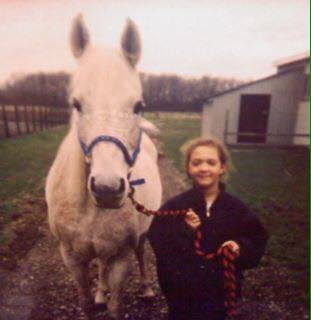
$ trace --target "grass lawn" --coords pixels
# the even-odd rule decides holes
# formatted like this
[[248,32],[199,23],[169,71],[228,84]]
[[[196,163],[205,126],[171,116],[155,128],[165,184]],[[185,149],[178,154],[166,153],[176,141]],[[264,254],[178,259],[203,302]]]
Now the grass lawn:
[[270,236],[265,257],[262,261],[263,264],[274,264],[275,261],[285,266],[291,270],[290,288],[297,293],[292,299],[302,301],[306,299],[309,277],[309,190],[309,153],[307,149],[303,150],[294,149],[290,150],[267,149],[261,150],[252,150],[231,150],[233,162],[235,168],[229,181],[228,190],[242,199],[254,210],[261,219],[269,232]]
[[1,157],[0,168],[0,179],[1,183],[0,194],[0,228],[5,222],[10,221],[10,216],[18,210],[15,205],[25,194],[34,194],[39,193],[43,194],[43,189],[44,185],[43,181],[54,158],[58,146],[66,131],[65,127],[59,127],[34,134],[26,135],[17,138],[0,140],[0,153]]

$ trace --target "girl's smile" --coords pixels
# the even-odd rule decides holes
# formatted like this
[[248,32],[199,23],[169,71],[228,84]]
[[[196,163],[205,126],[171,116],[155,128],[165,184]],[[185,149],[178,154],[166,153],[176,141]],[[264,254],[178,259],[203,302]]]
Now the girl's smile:
[[216,148],[212,146],[198,146],[192,151],[188,167],[188,174],[198,186],[202,188],[207,189],[218,186],[221,175],[225,172],[225,166],[220,161],[218,152]]

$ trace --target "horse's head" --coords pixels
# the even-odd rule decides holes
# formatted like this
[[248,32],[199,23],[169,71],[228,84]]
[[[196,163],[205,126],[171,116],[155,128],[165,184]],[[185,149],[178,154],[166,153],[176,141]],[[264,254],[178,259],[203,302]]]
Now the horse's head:
[[120,49],[116,51],[94,47],[90,42],[89,34],[80,14],[73,21],[70,40],[72,52],[78,62],[78,67],[72,79],[71,88],[71,103],[74,109],[72,121],[77,130],[77,135],[90,167],[88,179],[88,191],[97,206],[109,208],[121,207],[129,190],[129,175],[138,150],[141,131],[140,127],[142,122],[141,115],[143,106],[142,89],[138,73],[135,68],[140,56],[141,50],[140,40],[137,28],[133,22],[128,20],[122,36]]

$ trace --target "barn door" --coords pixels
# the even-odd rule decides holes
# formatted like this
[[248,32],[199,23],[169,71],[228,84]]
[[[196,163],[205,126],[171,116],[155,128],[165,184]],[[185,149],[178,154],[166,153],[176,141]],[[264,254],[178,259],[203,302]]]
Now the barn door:
[[[270,95],[266,95],[262,94],[257,95],[241,95],[239,125],[238,132],[242,134],[238,136],[238,142],[259,143],[266,143],[266,136],[268,120],[270,105]],[[248,132],[251,135],[247,135]]]

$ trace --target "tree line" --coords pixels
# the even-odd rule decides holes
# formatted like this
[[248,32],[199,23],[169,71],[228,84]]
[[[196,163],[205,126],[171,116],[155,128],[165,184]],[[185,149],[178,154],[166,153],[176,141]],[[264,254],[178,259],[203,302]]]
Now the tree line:
[[[233,88],[243,83],[233,78],[227,79],[216,77],[204,76],[200,78],[186,78],[175,75],[158,75],[142,73],[140,75],[142,81],[145,103],[150,111],[200,111],[204,102],[211,96],[218,93]],[[42,105],[60,108],[68,107],[68,88],[70,80],[69,74],[62,72],[56,73],[36,73],[13,77],[0,88],[0,103],[10,104],[33,105]]]

